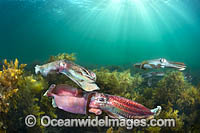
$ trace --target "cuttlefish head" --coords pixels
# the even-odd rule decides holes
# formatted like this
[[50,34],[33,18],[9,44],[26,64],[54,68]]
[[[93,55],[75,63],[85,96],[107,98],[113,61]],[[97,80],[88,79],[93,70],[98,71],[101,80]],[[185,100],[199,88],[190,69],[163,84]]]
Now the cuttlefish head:
[[94,95],[93,96],[91,99],[90,105],[88,105],[92,108],[102,108],[106,106],[108,101],[106,96],[102,93],[97,93]]

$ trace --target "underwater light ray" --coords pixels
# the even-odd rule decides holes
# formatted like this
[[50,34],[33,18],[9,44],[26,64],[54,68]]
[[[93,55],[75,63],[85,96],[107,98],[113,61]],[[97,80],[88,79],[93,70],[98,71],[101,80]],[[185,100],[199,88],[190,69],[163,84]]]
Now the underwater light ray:
[[171,7],[179,16],[181,16],[184,21],[186,21],[186,23],[193,25],[194,25],[194,20],[193,22],[194,19],[192,17],[191,11],[186,5],[185,7],[185,3],[180,1],[172,1],[175,3],[172,3],[171,0],[167,6]]
[[150,22],[150,19],[147,11],[147,7],[146,9],[145,6],[143,2],[139,0],[134,0],[133,3],[134,1],[137,11],[137,13],[140,13],[141,18],[142,16],[143,21],[147,21]]
[[162,6],[158,6],[158,3],[151,2],[150,4],[149,2],[149,4],[151,8],[154,12],[155,16],[156,14],[157,20],[161,21],[161,25],[162,23],[166,29],[167,28],[170,33],[172,30],[165,17],[162,16],[165,16],[165,13],[167,10],[165,5],[161,7]]
[[[108,1],[102,1],[98,3],[90,9],[77,9],[83,11],[79,16],[75,16],[69,23],[70,19],[67,20],[70,26],[74,20],[78,20],[70,28],[73,32],[82,31],[78,33],[80,38],[79,37],[80,42],[84,42],[85,38],[88,38],[88,42],[80,46],[85,49],[86,49],[95,47],[94,42],[94,38],[98,40],[99,39],[103,38],[104,48],[106,49],[117,48],[115,41],[119,40],[123,40],[123,45],[127,45],[126,41],[130,36],[130,24],[135,24],[135,31],[131,31],[132,33],[133,41],[136,40],[145,38],[148,41],[153,42],[153,40],[157,44],[161,45],[160,41],[163,36],[163,28],[167,29],[170,34],[173,34],[173,26],[174,22],[173,18],[165,18],[167,11],[168,10],[168,14],[172,13],[171,8],[167,4],[169,3],[163,2],[151,2],[145,1],[133,0],[125,1],[129,4],[127,6],[124,1],[119,0],[117,1],[112,0]],[[123,22],[123,16],[126,15],[129,9],[133,10],[132,11],[132,18],[136,19]],[[143,36],[137,35],[139,30],[138,26],[144,30]],[[170,38],[174,38],[175,41],[175,34]],[[149,43],[145,45],[152,45]],[[160,22],[162,24],[156,24]],[[126,46],[127,49],[130,46]],[[123,23],[123,25],[119,24]],[[164,27],[158,27],[163,26]],[[164,41],[167,39],[163,40]]]
[[[96,31],[94,30],[96,26],[100,24],[99,23],[103,22],[101,21],[99,21],[99,19],[103,11],[101,10],[95,11],[97,10],[94,10],[90,12],[85,12],[84,17],[83,15],[82,19],[79,19],[81,20],[76,22],[80,23],[78,25],[83,28],[82,34],[89,35],[87,34],[92,34],[94,35]],[[103,2],[103,1],[96,6],[96,7],[101,6]]]
[[[87,27],[87,29],[82,31],[83,36],[88,37],[87,34],[94,36],[94,38],[97,38],[99,34],[103,34],[105,34],[100,36],[101,37],[103,36],[104,39],[103,40],[104,45],[100,47],[102,47],[106,50],[119,48],[120,47],[116,45],[116,40],[119,39],[120,36],[118,36],[120,31],[119,29],[120,25],[119,26],[121,16],[123,15],[123,10],[122,6],[114,6],[111,1],[110,3],[107,4],[107,5],[103,11],[99,11],[98,17],[97,15],[95,18],[96,19],[91,21],[94,23],[89,23],[89,24],[89,26],[80,26],[83,27]],[[91,37],[90,42],[92,43],[85,44],[82,47],[82,48],[87,49],[87,48],[92,49],[90,48],[95,48],[95,44],[96,45]],[[103,33],[102,32],[102,31],[95,28],[94,27],[104,26],[106,22],[107,24],[107,26],[102,28],[105,28]],[[84,14],[88,16],[88,20],[84,23],[88,25],[87,21],[88,22],[90,22],[93,17],[87,14]],[[112,15],[111,19],[110,16],[110,15]],[[96,29],[95,31],[92,29]],[[101,54],[103,54],[102,52]],[[83,39],[84,41],[84,38]]]
[[[174,13],[173,13],[174,11],[170,8],[172,7],[167,6],[167,3],[162,1],[159,1],[159,3],[153,3],[155,2],[150,3],[151,7],[152,7],[155,14],[156,14],[157,18],[154,18],[155,24],[157,19],[157,22],[159,22],[159,25],[157,25],[158,30],[159,28],[159,33],[161,37],[161,42],[158,42],[161,48],[162,47],[163,53],[165,50],[166,56],[168,52],[168,50],[172,48],[178,52],[180,49],[181,48],[176,45],[173,44],[178,43],[174,41],[178,39],[174,33],[176,29],[173,28],[177,25],[177,24],[175,19],[167,17],[168,15],[172,15],[173,17]],[[169,43],[167,46],[164,42],[169,39],[169,37],[171,38]],[[166,35],[165,34],[167,34],[167,38],[166,39]],[[162,26],[163,24],[163,27],[159,27]],[[162,33],[166,33],[164,34]]]
[[[173,33],[173,31],[172,26],[171,26],[169,21],[168,21],[167,17],[163,17],[166,16],[166,11],[167,13],[170,9],[165,5],[167,4],[162,3],[158,2],[160,3],[151,2],[150,4],[149,2],[149,6],[150,6],[152,11],[151,11],[154,15],[153,21],[155,28],[156,26],[157,31],[158,32],[156,32],[161,40],[162,41],[164,41],[164,37],[163,32],[164,28],[169,34],[169,35],[171,34],[172,35]],[[173,37],[175,35],[172,36]]]
[[[77,27],[85,27],[82,33],[83,34],[87,35],[89,34],[94,36],[100,34],[101,34],[102,30],[98,28],[102,26],[107,26],[101,28],[106,28],[106,29],[103,30],[105,31],[104,34],[103,32],[104,36],[106,39],[109,35],[111,35],[117,31],[114,30],[118,24],[115,23],[119,23],[119,19],[121,15],[119,14],[123,11],[121,11],[121,6],[119,6],[116,8],[114,8],[113,4],[112,6],[112,2],[109,2],[105,8],[103,9],[105,10],[91,12],[84,14],[85,15],[81,17],[81,21],[77,21],[77,25],[80,25]],[[110,32],[106,32],[108,30]],[[110,27],[108,28],[105,27]],[[108,35],[108,36],[105,36],[106,35]],[[100,5],[99,3],[98,5]],[[88,23],[89,22],[91,23]]]
[[105,1],[101,1],[101,2],[97,4],[94,10],[90,12],[87,12],[85,11],[80,18],[76,18],[78,19],[74,25],[73,30],[75,30],[75,31],[79,29],[80,31],[81,29],[79,41],[83,43],[86,38],[91,41],[89,41],[85,44],[81,45],[81,48],[86,49],[90,49],[94,47],[95,47],[93,39],[99,34],[99,31],[96,31],[97,27],[101,26],[102,24],[101,25],[102,21],[104,24],[105,22],[101,20],[101,17],[103,13],[102,12],[104,11],[100,10],[96,10],[96,8],[102,6],[102,3],[103,5]]
[[[129,22],[122,19],[124,15],[125,11],[125,8],[120,0],[115,3],[115,5],[113,5],[113,0],[112,0],[107,7],[104,13],[103,15],[102,13],[102,18],[101,18],[103,22],[104,17],[106,16],[109,20],[109,27],[110,27],[108,32],[109,32],[110,35],[107,38],[108,41],[109,39],[109,42],[116,42],[114,41],[113,40],[116,40],[117,41],[119,36],[121,32],[120,30],[122,29],[126,29],[127,27],[127,25],[121,25],[123,21],[127,22]],[[108,18],[110,17],[106,14],[109,12],[112,14],[112,17]],[[111,38],[114,39],[112,40],[111,41]],[[111,47],[115,47],[114,45]],[[121,38],[123,37],[122,35]]]
[[[133,0],[132,4],[133,2],[135,6],[135,8],[133,8],[132,13],[133,11],[133,15],[138,16],[138,17],[135,21],[141,22],[138,24],[142,26],[141,28],[143,28],[140,30],[144,30],[143,36],[144,35],[146,35],[147,39],[153,40],[151,39],[155,38],[153,39],[157,38],[159,41],[160,37],[158,33],[159,31],[158,29],[156,24],[155,26],[155,22],[153,17],[154,17],[152,12],[152,8],[149,3],[149,2],[137,0]],[[137,25],[136,26],[137,28]]]
[[[92,11],[88,11],[86,8],[82,9],[84,8],[79,8],[79,6],[76,6],[77,2],[77,0],[67,0],[65,1],[70,1],[72,5],[73,4],[76,4],[72,7],[71,7],[73,11],[77,10],[77,13],[75,13],[79,15],[73,15],[69,16],[73,18],[70,19],[67,19],[66,22],[67,23],[72,26],[70,28],[74,30],[75,31],[82,26],[82,27],[86,26],[86,30],[89,28],[87,27],[91,25],[91,23],[95,23],[95,21],[91,21],[89,25],[88,23],[90,19],[90,18],[95,19],[97,18],[94,16],[98,16],[99,12],[99,10],[96,10],[96,7],[98,7],[103,3],[105,2],[103,1],[102,1],[97,5],[89,10],[91,10]],[[83,1],[87,1],[89,0],[85,0]],[[80,4],[83,2],[78,3]]]
[[[171,1],[167,3],[167,4],[161,1],[162,4],[166,6],[172,15],[171,21],[168,20],[170,19],[165,18],[166,21],[171,28],[172,29],[171,34],[169,34],[172,39],[171,41],[175,41],[173,42],[178,44],[173,46],[174,48],[175,46],[178,51],[180,48],[180,41],[182,38],[177,33],[185,32],[183,30],[186,25],[189,28],[196,28],[194,23],[194,19],[192,15],[189,14],[191,14],[191,10],[188,8],[183,8],[185,7],[187,3],[179,1]],[[167,15],[162,15],[165,16]],[[168,44],[167,46],[169,46]],[[171,6],[172,5],[174,6]]]

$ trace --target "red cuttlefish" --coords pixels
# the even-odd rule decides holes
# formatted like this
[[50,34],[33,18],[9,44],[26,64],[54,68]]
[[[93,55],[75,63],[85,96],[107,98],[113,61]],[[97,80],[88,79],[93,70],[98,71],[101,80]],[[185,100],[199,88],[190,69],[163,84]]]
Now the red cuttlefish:
[[161,108],[160,106],[157,106],[157,108],[151,110],[140,104],[134,101],[118,96],[110,95],[101,93],[93,92],[87,93],[89,92],[83,92],[80,90],[76,88],[74,88],[66,84],[58,85],[53,84],[49,88],[44,95],[49,97],[53,97],[52,102],[53,107],[57,107],[65,111],[77,114],[87,114],[88,112],[93,113],[97,115],[101,115],[103,111],[104,112],[105,112],[112,118],[121,118],[142,119],[151,119],[160,114]]

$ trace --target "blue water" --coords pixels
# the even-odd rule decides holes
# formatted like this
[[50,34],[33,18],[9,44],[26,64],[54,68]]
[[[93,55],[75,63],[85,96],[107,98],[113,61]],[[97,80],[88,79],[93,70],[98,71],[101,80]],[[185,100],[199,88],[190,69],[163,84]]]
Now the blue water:
[[194,72],[200,72],[199,52],[200,48],[200,0],[0,0],[0,59],[6,58],[11,59],[18,58],[21,62],[28,63],[36,61],[43,61],[49,58],[50,55],[54,55],[65,52],[70,53],[76,53],[78,63],[84,65],[118,65],[131,64],[145,60],[163,57],[169,60],[183,62]]

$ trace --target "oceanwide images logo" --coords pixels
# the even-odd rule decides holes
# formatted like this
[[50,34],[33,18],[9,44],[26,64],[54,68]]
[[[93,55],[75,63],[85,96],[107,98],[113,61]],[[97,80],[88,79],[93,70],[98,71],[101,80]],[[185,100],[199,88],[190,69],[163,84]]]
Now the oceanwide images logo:
[[[154,127],[158,126],[159,127],[175,127],[175,119],[152,119],[148,121],[145,119],[109,119],[108,115],[107,117],[106,115],[104,119],[99,119],[97,115],[93,120],[89,115],[87,119],[52,119],[48,116],[42,116],[40,120],[40,125],[44,127],[50,127],[48,126],[57,127],[98,127],[125,127],[128,129],[132,129],[135,127],[147,127],[151,126]],[[26,126],[30,127],[34,127],[37,123],[37,120],[35,116],[33,115],[28,115],[27,117],[26,115],[25,122]]]

